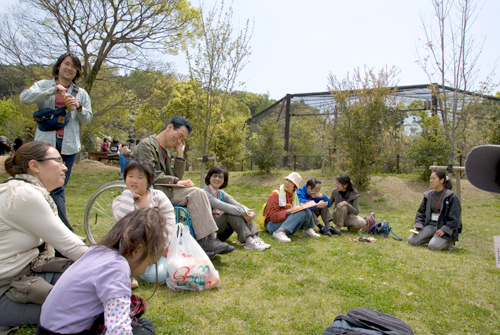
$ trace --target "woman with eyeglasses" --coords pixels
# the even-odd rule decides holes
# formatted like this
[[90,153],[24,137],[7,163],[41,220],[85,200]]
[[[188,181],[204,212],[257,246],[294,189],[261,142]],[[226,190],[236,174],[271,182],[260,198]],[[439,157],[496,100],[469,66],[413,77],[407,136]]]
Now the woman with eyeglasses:
[[[57,207],[50,195],[50,191],[63,185],[67,169],[62,160],[60,153],[49,143],[40,141],[25,143],[11,156],[5,162],[5,169],[12,177],[0,185],[0,330],[26,325],[36,325],[40,314],[41,306],[55,282],[72,261],[76,261],[88,248],[58,217]],[[55,257],[55,249],[67,258]]]
[[212,208],[212,214],[219,229],[217,235],[220,241],[225,241],[236,231],[239,242],[243,243],[245,249],[251,250],[262,251],[271,247],[260,238],[256,229],[252,221],[255,216],[255,212],[247,207],[234,200],[229,194],[221,190],[228,185],[228,170],[222,166],[212,166],[207,173],[205,180],[206,186],[204,189],[207,194],[209,200]]

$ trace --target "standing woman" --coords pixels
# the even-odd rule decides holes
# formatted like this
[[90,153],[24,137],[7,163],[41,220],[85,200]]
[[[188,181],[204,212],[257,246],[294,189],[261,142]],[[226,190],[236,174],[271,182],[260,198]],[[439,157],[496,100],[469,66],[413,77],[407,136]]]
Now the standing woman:
[[65,182],[59,187],[51,191],[51,195],[58,208],[60,218],[71,231],[74,231],[66,216],[65,195],[65,188],[70,178],[72,168],[81,149],[80,132],[80,127],[90,122],[93,116],[91,106],[91,101],[87,92],[76,84],[77,79],[81,76],[82,69],[80,60],[74,53],[65,53],[59,57],[52,69],[53,80],[42,80],[35,83],[29,88],[22,91],[20,95],[20,102],[24,104],[36,104],[39,110],[47,108],[56,109],[65,107],[70,111],[65,117],[69,117],[69,121],[62,129],[43,131],[38,127],[35,134],[35,141],[44,141],[48,142],[58,150],[62,158],[67,169]]
[[333,229],[332,233],[339,234],[343,226],[348,227],[348,230],[356,232],[360,229],[364,227],[366,223],[364,219],[358,215],[360,211],[359,206],[359,192],[354,188],[349,176],[346,174],[341,174],[336,179],[336,188],[331,192],[330,201],[334,209],[333,212],[333,220],[336,225],[335,229]]
[[[55,249],[72,261],[76,261],[87,249],[84,243],[64,225],[58,216],[57,207],[48,192],[63,185],[67,169],[58,151],[50,143],[38,141],[24,144],[11,156],[5,162],[5,169],[13,177],[0,185],[0,328],[37,324],[42,304],[63,270],[69,265],[69,260],[62,258],[54,259]],[[58,272],[53,268],[47,269],[46,266],[59,266]]]
[[236,231],[239,241],[244,244],[244,249],[262,251],[272,246],[265,243],[262,239],[258,237],[258,233],[252,221],[255,216],[255,212],[247,207],[234,200],[229,194],[221,190],[228,185],[228,170],[222,166],[214,166],[209,169],[205,179],[206,186],[204,189],[207,195],[212,208],[212,214],[219,229],[217,235],[220,241],[225,241]]
[[462,229],[461,218],[461,206],[459,201],[452,190],[452,185],[445,172],[440,170],[434,170],[431,175],[430,180],[430,186],[432,190],[428,191],[423,194],[424,198],[417,212],[413,228],[415,232],[408,238],[408,243],[415,246],[427,243],[430,250],[442,250],[444,249],[453,250],[455,245],[455,241],[458,241],[458,236]]

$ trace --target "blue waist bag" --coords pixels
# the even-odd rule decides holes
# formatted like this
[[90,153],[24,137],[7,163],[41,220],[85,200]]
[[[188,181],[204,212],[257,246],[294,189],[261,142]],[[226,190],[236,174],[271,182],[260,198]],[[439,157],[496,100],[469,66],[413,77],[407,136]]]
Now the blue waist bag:
[[42,131],[52,131],[60,129],[66,126],[71,118],[71,113],[67,112],[66,107],[62,107],[57,109],[46,108],[33,112],[33,119],[37,122],[38,128]]

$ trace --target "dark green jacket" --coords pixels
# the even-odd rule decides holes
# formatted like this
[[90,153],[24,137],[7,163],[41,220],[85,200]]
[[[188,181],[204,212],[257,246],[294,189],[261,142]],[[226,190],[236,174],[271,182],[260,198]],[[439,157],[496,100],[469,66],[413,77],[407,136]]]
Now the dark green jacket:
[[[172,158],[168,151],[166,160],[163,159],[160,147],[157,140],[156,135],[153,134],[147,138],[143,139],[135,148],[131,156],[132,159],[140,157],[152,162],[154,166],[155,174],[155,178],[154,183],[174,184],[173,183],[175,177],[181,179],[183,178],[185,167],[185,159],[180,159],[176,158],[172,169]],[[156,189],[161,189],[170,198],[172,195],[172,187],[159,187],[155,186]]]

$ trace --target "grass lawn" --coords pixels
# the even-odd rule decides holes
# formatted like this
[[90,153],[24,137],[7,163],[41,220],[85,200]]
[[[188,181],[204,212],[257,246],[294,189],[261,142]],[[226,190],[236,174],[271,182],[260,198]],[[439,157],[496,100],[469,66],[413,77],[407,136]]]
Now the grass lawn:
[[[274,241],[269,234],[263,232],[259,235],[273,247],[263,252],[245,251],[234,235],[229,240],[237,248],[233,253],[214,257],[213,262],[220,275],[221,287],[205,292],[174,292],[161,285],[153,298],[154,285],[142,282],[136,293],[148,299],[149,305],[146,316],[154,322],[159,334],[321,334],[337,315],[359,305],[391,314],[404,320],[419,334],[500,334],[500,269],[496,269],[493,248],[493,235],[500,235],[500,197],[476,189],[464,180],[462,186],[463,231],[454,251],[431,251],[424,247],[413,247],[405,243],[423,193],[429,184],[417,181],[415,176],[401,175],[381,175],[373,177],[371,190],[361,193],[361,215],[365,216],[375,210],[377,220],[388,220],[395,233],[404,239],[402,243],[391,238],[379,238],[377,243],[363,243],[348,241],[359,235],[345,232],[339,237],[304,238],[299,233],[292,237],[292,243],[284,244]],[[77,233],[83,235],[83,213],[86,203],[94,191],[103,184],[117,179],[118,168],[83,162],[75,167],[66,194],[69,217]],[[258,211],[269,194],[289,171],[275,172],[270,176],[247,171],[230,173],[228,192],[237,200]],[[312,177],[319,177],[323,182],[322,190],[328,197],[335,184],[333,174],[324,175],[318,171],[301,172],[304,181]],[[199,185],[199,173],[193,172],[185,175]],[[15,334],[35,334],[34,328],[23,328]]]

